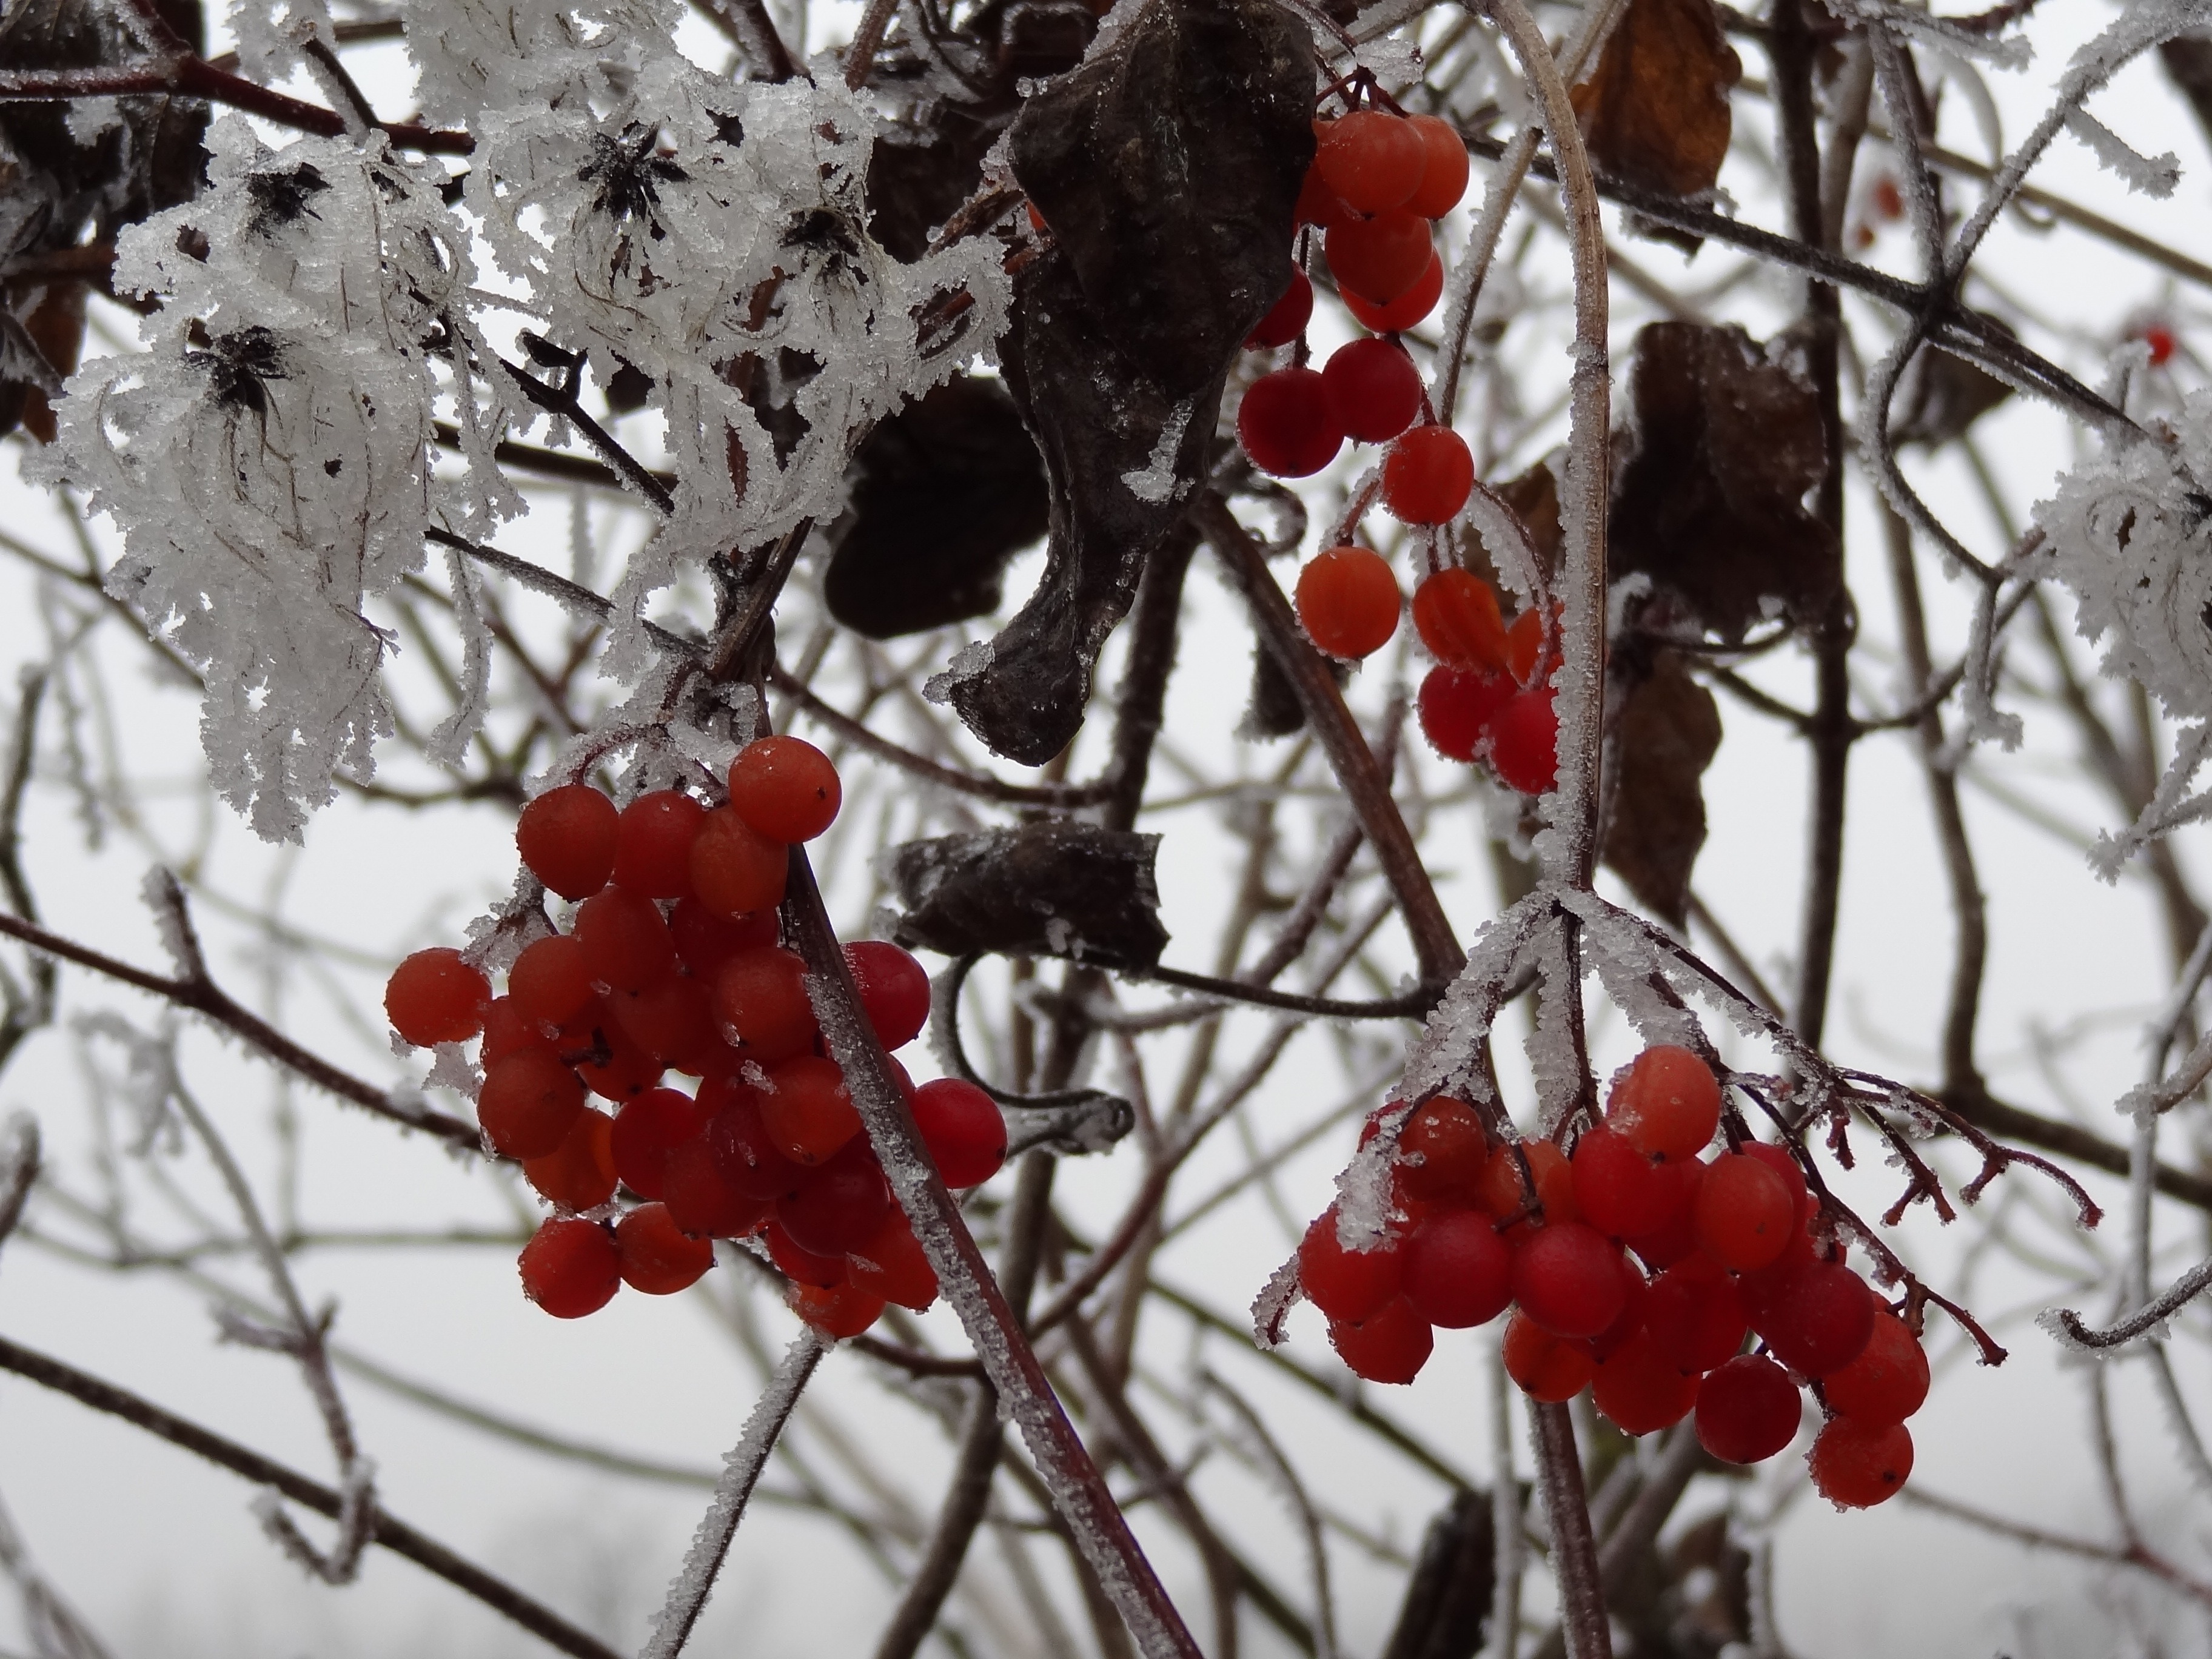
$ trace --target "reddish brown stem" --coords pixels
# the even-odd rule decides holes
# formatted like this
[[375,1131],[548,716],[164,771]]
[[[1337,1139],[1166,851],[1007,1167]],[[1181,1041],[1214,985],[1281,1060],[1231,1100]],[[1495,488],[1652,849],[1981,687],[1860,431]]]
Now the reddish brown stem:
[[[285,126],[325,137],[341,137],[347,130],[345,119],[334,112],[273,90],[188,55],[173,61],[80,70],[30,70],[0,73],[0,102],[58,101],[118,95],[170,94],[205,98]],[[472,153],[476,139],[467,132],[432,130],[416,123],[376,123],[398,147],[431,153],[464,155]]]

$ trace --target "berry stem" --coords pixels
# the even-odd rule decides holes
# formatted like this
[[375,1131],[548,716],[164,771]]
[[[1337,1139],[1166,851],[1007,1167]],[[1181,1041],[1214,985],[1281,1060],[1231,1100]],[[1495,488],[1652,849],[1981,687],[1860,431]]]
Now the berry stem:
[[871,1029],[802,846],[793,846],[786,905],[794,946],[808,965],[808,988],[832,1053],[895,1193],[994,1387],[1006,1402],[1058,1509],[1146,1659],[1200,1659],[1200,1651],[1130,1530],[1105,1481],[1063,1410],[1021,1326],[921,1145],[910,1112]]
[[1552,1561],[1559,1585],[1562,1631],[1568,1659],[1611,1659],[1610,1630],[1573,1425],[1567,1404],[1530,1401],[1530,1410],[1539,1483],[1553,1537]]

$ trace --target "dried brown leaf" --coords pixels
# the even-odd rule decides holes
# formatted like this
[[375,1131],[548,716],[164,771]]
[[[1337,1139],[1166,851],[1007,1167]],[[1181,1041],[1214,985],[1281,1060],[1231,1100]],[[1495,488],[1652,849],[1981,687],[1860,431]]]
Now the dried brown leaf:
[[1688,894],[1693,866],[1708,833],[1700,778],[1717,751],[1723,731],[1712,693],[1691,678],[1679,653],[1661,651],[1652,659],[1650,675],[1632,688],[1607,730],[1616,757],[1604,846],[1604,860],[1648,909],[1678,927],[1686,925]]
[[978,953],[1059,957],[1117,967],[1149,967],[1156,963],[1170,937],[1158,918],[1158,895],[1153,870],[1158,836],[1111,830],[1069,818],[1047,818],[1007,829],[906,842],[893,850],[890,872],[906,909],[894,930],[897,943],[956,957]]
[[1635,184],[1678,196],[1694,195],[1714,185],[1728,149],[1732,128],[1729,91],[1742,74],[1739,58],[1724,38],[1712,0],[1631,0],[1589,79],[1571,90],[1573,104],[1593,159],[1600,168]]

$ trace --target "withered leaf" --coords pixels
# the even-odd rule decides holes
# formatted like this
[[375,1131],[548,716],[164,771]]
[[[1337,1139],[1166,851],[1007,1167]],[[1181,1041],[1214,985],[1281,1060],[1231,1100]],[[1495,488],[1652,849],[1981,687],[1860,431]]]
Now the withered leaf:
[[1012,555],[1046,534],[1049,494],[1041,459],[1004,385],[984,377],[955,377],[878,423],[854,459],[849,512],[832,532],[833,550],[824,580],[826,603],[837,622],[870,637],[882,640],[987,614],[1000,604],[1002,572]]
[[1048,558],[1036,592],[947,693],[963,721],[994,751],[1030,765],[1049,761],[1079,729],[1098,650],[1130,605],[1146,558],[1180,520],[1210,457],[1225,373],[1251,329],[1288,285],[1295,198],[1313,150],[1310,112],[1315,58],[1306,27],[1270,0],[1152,0],[1110,47],[1030,100],[1011,134],[1015,172],[1054,230],[1058,246],[1020,274],[1001,368],[1044,460],[1051,493]]
[[1382,1659],[1470,1659],[1482,1649],[1484,1631],[1492,1608],[1495,1583],[1493,1529],[1490,1499],[1482,1493],[1461,1488],[1429,1522],[1416,1564],[1409,1575],[1394,1632],[1382,1650]]
[[1700,778],[1717,751],[1723,731],[1712,694],[1690,677],[1679,653],[1662,650],[1654,655],[1649,676],[1632,689],[1606,732],[1616,758],[1603,848],[1605,860],[1646,907],[1676,927],[1686,926],[1691,873],[1708,831]]
[[1147,968],[1156,963],[1170,936],[1158,920],[1154,863],[1158,836],[1113,830],[1068,818],[1048,818],[1012,828],[903,843],[892,852],[891,872],[905,910],[894,932],[896,943],[956,957],[978,953],[1059,957],[1112,967]]
[[1779,353],[1770,357],[1741,329],[1670,321],[1647,325],[1638,335],[1628,378],[1628,424],[1615,434],[1608,563],[1614,579],[1642,570],[1679,598],[1708,629],[1733,641],[1773,609],[1797,621],[1819,612],[1841,578],[1838,539],[1805,505],[1824,470],[1825,441],[1816,393]]
[[[1899,380],[1892,409],[1889,429],[1894,441],[1936,447],[1963,434],[1974,422],[2011,396],[2013,388],[1975,364],[1925,343],[1914,355]],[[2000,319],[1984,316],[1984,321],[2008,336],[2014,331]]]
[[1593,160],[1599,168],[1635,184],[1676,196],[1692,196],[1714,185],[1729,147],[1731,128],[1729,92],[1742,74],[1740,60],[1723,36],[1712,0],[1630,0],[1589,79],[1571,90],[1572,102]]
[[[1489,493],[1514,514],[1526,532],[1547,580],[1555,579],[1559,570],[1564,539],[1557,481],[1547,463],[1540,461],[1511,480],[1487,486]],[[1462,520],[1461,556],[1466,566],[1503,592],[1498,574],[1498,550],[1492,549],[1470,514]]]

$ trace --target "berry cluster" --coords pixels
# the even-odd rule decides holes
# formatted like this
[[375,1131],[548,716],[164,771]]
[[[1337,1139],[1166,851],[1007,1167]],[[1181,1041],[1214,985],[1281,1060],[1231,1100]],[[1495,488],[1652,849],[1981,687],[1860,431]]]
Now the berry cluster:
[[1425,678],[1416,702],[1420,726],[1433,747],[1448,759],[1487,763],[1501,781],[1525,794],[1539,795],[1552,790],[1556,778],[1558,723],[1554,690],[1547,683],[1557,665],[1557,640],[1542,608],[1531,606],[1506,626],[1496,592],[1482,579],[1458,566],[1446,566],[1427,576],[1415,591],[1413,609],[1417,632],[1438,664]]
[[1571,1153],[1548,1140],[1492,1145],[1473,1109],[1445,1096],[1428,1100],[1404,1121],[1394,1168],[1393,1230],[1370,1249],[1345,1249],[1334,1206],[1310,1227],[1297,1254],[1302,1289],[1328,1317],[1332,1344],[1355,1373],[1379,1382],[1410,1382],[1432,1352],[1433,1329],[1480,1327],[1515,1308],[1504,1335],[1504,1366],[1518,1386],[1535,1400],[1562,1402],[1589,1387],[1596,1407],[1627,1434],[1649,1434],[1692,1415],[1705,1449],[1724,1462],[1751,1464],[1779,1454],[1799,1432],[1802,1384],[1811,1388],[1828,1415],[1808,1456],[1816,1488],[1840,1507],[1869,1507],[1900,1488],[1912,1468],[1912,1441],[1904,1425],[1926,1396],[1929,1369],[1914,1331],[1818,1235],[1819,1206],[1787,1150],[1751,1140],[1702,1158],[1721,1126],[1720,1085],[1695,1054],[1663,1045],[1648,1049],[1616,1079],[1602,1123],[1583,1131]]
[[[712,1239],[757,1236],[792,1285],[793,1310],[830,1336],[852,1336],[872,1324],[889,1301],[921,1310],[934,1300],[938,1283],[884,1178],[836,1064],[827,1057],[799,957],[781,945],[778,915],[792,845],[819,836],[836,816],[842,792],[833,763],[801,739],[771,736],[748,745],[729,769],[727,805],[713,809],[678,789],[641,793],[623,808],[587,784],[555,787],[525,807],[515,836],[523,862],[550,890],[577,903],[571,928],[536,939],[518,955],[496,999],[481,970],[449,948],[415,952],[391,975],[385,1004],[395,1031],[419,1047],[482,1037],[478,1121],[491,1148],[518,1161],[528,1182],[562,1213],[544,1223],[520,1256],[525,1292],[549,1314],[568,1319],[597,1311],[624,1285],[656,1296],[687,1288],[712,1266]],[[927,1149],[948,1185],[972,1187],[994,1174],[1005,1157],[1006,1126],[994,1101],[973,1084],[943,1079],[916,1088],[892,1060]],[[912,1042],[927,1023],[931,984],[921,964],[897,946],[868,940],[843,947],[868,1019],[886,1051]],[[694,1094],[662,1085],[669,1071],[699,1079]],[[611,1215],[618,1187],[640,1201]]]
[[1474,462],[1464,440],[1432,420],[1418,370],[1395,335],[1425,318],[1442,294],[1443,266],[1432,243],[1432,221],[1458,204],[1468,178],[1468,153],[1456,131],[1438,118],[1358,107],[1336,119],[1316,122],[1317,149],[1297,205],[1299,224],[1320,228],[1338,292],[1355,319],[1372,333],[1341,346],[1318,372],[1308,366],[1304,335],[1313,308],[1313,289],[1302,270],[1247,343],[1260,349],[1297,343],[1293,365],[1261,376],[1246,392],[1237,417],[1239,440],[1255,467],[1279,477],[1307,477],[1329,464],[1346,441],[1391,445],[1383,467],[1382,503],[1401,521],[1420,525],[1448,524],[1465,504],[1474,483]]

